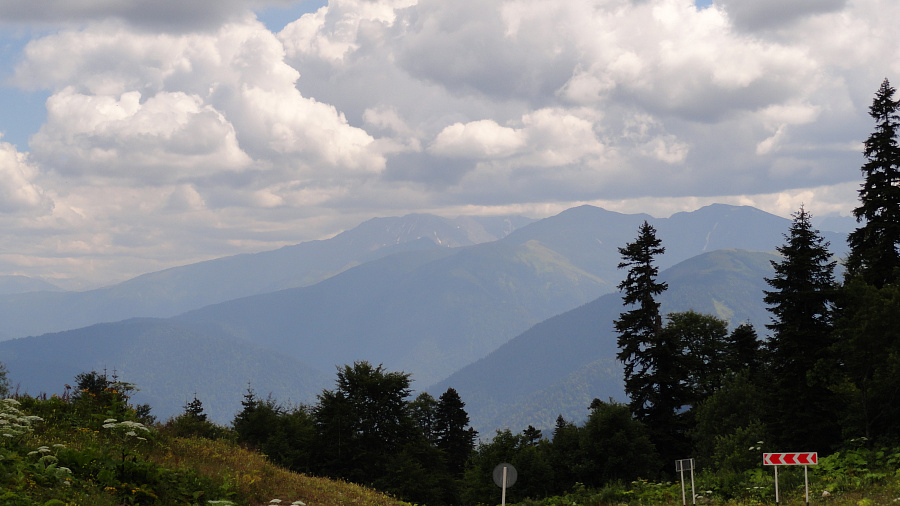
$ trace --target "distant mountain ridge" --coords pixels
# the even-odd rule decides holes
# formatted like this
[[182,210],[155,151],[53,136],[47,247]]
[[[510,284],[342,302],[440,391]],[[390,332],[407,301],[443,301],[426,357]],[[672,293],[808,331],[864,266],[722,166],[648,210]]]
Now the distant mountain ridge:
[[[678,285],[706,281],[717,287],[713,296],[688,287],[680,296],[692,307],[738,321],[760,319],[762,301],[754,294],[747,303],[745,291],[732,288],[763,280],[759,275],[769,262],[764,257],[708,250],[719,246],[771,252],[782,243],[791,221],[748,207],[713,206],[663,219],[616,213],[584,205],[513,230],[499,241],[442,249],[426,234],[414,233],[419,239],[402,243],[399,252],[384,256],[385,243],[373,246],[377,258],[346,269],[316,284],[244,297],[207,306],[167,319],[145,319],[137,341],[160,342],[182,335],[186,352],[198,360],[227,361],[232,359],[189,349],[190,342],[220,342],[221,347],[277,357],[277,362],[313,377],[332,377],[336,366],[363,359],[412,374],[415,389],[423,390],[448,377],[462,379],[457,371],[522,338],[532,326],[543,327],[560,315],[612,292],[624,274],[618,268],[618,248],[633,240],[640,223],[646,220],[655,225],[667,251],[658,262],[663,268],[684,262],[666,274],[684,279],[672,285],[671,294],[678,295]],[[39,376],[51,375],[49,362],[43,365],[40,350],[49,342],[73,335],[84,336],[83,345],[92,351],[91,362],[71,360],[74,368],[90,363],[116,369],[158,398],[177,398],[191,392],[191,383],[210,384],[211,370],[178,372],[154,361],[165,359],[129,360],[127,370],[111,346],[91,344],[90,335],[135,335],[134,327],[126,321],[22,340],[0,342],[0,361],[8,362],[13,380],[33,392]],[[560,399],[585,385],[581,378],[591,378],[589,385],[615,384],[608,355],[574,349],[574,353],[593,359],[533,390],[522,392],[510,409],[529,409],[522,399]],[[157,407],[165,414],[176,413],[184,400],[170,401]],[[168,370],[173,376],[160,384],[148,370]],[[479,389],[472,389],[471,404],[481,410],[490,404],[479,401]],[[250,382],[250,370],[237,368],[234,376],[242,383]],[[238,403],[243,391],[216,392],[216,399],[229,395]],[[612,321],[613,315],[599,323],[584,323],[593,330]],[[262,393],[275,390],[263,382],[252,386]],[[300,393],[288,396],[296,402],[308,401]],[[228,407],[208,408],[225,417]],[[547,355],[541,358],[567,364],[566,360]],[[703,254],[702,261],[693,267],[690,259]],[[479,420],[503,422],[486,414]],[[523,363],[522,367],[539,367],[540,363]],[[363,237],[362,244],[375,243]]]
[[443,247],[466,246],[503,238],[516,228],[534,221],[520,216],[443,218],[431,215],[415,214],[397,218],[374,218],[330,239],[307,242],[260,253],[236,255],[146,274],[112,286],[83,292],[43,291],[0,294],[0,339],[53,332],[135,317],[168,317],[204,306],[251,295],[310,285],[353,267],[398,252]]

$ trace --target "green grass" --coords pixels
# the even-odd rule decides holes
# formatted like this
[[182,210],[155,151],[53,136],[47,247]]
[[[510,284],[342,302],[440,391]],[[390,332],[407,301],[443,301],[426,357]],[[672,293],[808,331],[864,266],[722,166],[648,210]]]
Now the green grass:
[[[227,438],[213,440],[199,437],[180,437],[170,426],[141,424],[134,410],[115,403],[115,395],[99,400],[85,396],[82,400],[20,398],[18,402],[0,399],[0,505],[21,506],[110,505],[196,505],[212,504],[263,505],[279,499],[280,504],[394,506],[406,504],[378,492],[356,485],[293,473],[269,463],[263,455],[241,447]],[[228,435],[223,428],[218,435]]]

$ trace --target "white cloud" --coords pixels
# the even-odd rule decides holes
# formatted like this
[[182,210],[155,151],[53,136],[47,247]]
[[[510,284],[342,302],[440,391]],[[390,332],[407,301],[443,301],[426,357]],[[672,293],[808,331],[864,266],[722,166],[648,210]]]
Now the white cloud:
[[76,94],[70,87],[50,96],[47,102],[48,121],[30,142],[41,161],[63,174],[130,179],[143,182],[195,179],[223,171],[235,171],[247,167],[251,161],[239,148],[234,130],[221,114],[195,96],[189,96],[181,92],[156,94],[142,103],[140,93],[136,91],[124,93],[119,97]]
[[34,245],[15,243],[43,258],[52,242],[55,255],[76,265],[124,254],[119,266],[160,265],[320,237],[368,217],[417,211],[523,209],[540,215],[581,202],[599,203],[617,210],[665,212],[712,202],[751,203],[788,215],[800,199],[818,214],[852,207],[861,164],[860,143],[873,127],[865,111],[884,76],[900,83],[899,3],[892,0],[717,1],[699,11],[691,0],[457,0],[333,0],[272,34],[247,11],[265,0],[182,3],[75,2],[43,15],[46,2],[0,1],[0,23],[58,23],[58,29],[29,43],[11,82],[25,89],[49,90],[46,125],[31,140],[31,154],[15,153],[20,193],[12,214],[29,216],[8,225],[42,236]]
[[37,175],[37,169],[30,163],[27,155],[16,150],[15,146],[5,142],[0,141],[0,212],[5,214],[25,212],[35,213],[39,215],[49,212],[53,205],[52,200],[41,187],[34,182]]
[[491,120],[480,120],[465,124],[455,123],[442,130],[428,150],[432,154],[445,157],[480,158],[501,158],[513,155],[525,145],[525,139],[521,132],[511,128],[501,126]]
[[32,147],[44,163],[64,173],[113,177],[134,177],[147,181],[170,181],[189,180],[252,168],[260,163],[306,169],[303,177],[311,177],[313,167],[321,166],[329,177],[339,170],[378,171],[385,165],[382,156],[368,148],[374,140],[363,130],[352,127],[334,107],[302,96],[294,85],[300,74],[283,62],[284,51],[277,39],[257,22],[249,20],[224,26],[215,34],[165,35],[133,34],[114,22],[43,38],[27,47],[28,59],[17,69],[16,82],[33,87],[40,85],[58,88],[47,102],[48,122],[32,140]]

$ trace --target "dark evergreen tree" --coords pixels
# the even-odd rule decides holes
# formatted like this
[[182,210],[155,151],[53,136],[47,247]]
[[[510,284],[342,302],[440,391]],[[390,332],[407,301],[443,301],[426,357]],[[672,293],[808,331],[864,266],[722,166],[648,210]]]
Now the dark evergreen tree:
[[462,476],[466,463],[474,449],[477,432],[469,426],[469,417],[464,408],[465,404],[461,399],[456,390],[451,387],[439,397],[435,417],[435,426],[436,444],[438,448],[445,452],[449,469],[452,475],[458,478]]
[[207,421],[207,416],[204,412],[202,403],[195,394],[192,401],[188,402],[184,407],[184,414],[193,418],[198,421]]
[[898,129],[900,125],[899,103],[893,99],[895,90],[886,78],[877,92],[869,111],[876,122],[876,129],[865,142],[864,154],[867,162],[862,166],[864,181],[859,192],[861,204],[852,213],[862,225],[849,235],[848,242],[851,250],[846,263],[848,276],[861,276],[865,282],[878,288],[897,280],[900,275],[900,179],[900,147],[898,143]]
[[654,263],[654,258],[665,251],[656,235],[655,229],[645,221],[640,228],[637,239],[618,250],[623,259],[618,268],[628,268],[627,276],[617,287],[623,291],[623,304],[630,309],[622,313],[614,323],[618,336],[618,358],[624,365],[625,390],[630,399],[630,408],[637,418],[652,424],[653,418],[668,417],[672,409],[668,404],[668,393],[669,378],[662,378],[671,363],[673,350],[663,348],[659,340],[662,327],[662,321],[656,297],[667,289],[667,284],[657,282],[658,268]]
[[731,332],[727,340],[724,360],[726,366],[731,373],[736,374],[746,370],[753,376],[759,373],[764,362],[761,350],[761,343],[757,333],[753,326],[748,322],[740,325]]
[[549,460],[554,471],[553,476],[553,482],[556,486],[552,493],[560,494],[572,488],[578,480],[578,476],[582,474],[583,462],[584,458],[580,449],[580,429],[572,422],[559,415],[553,431]]
[[835,265],[828,250],[828,245],[811,224],[809,214],[802,207],[795,215],[784,245],[777,248],[783,259],[771,262],[776,272],[774,277],[765,280],[774,290],[766,291],[764,300],[772,314],[772,323],[766,326],[773,332],[767,344],[772,397],[770,421],[776,437],[793,447],[824,451],[841,437],[832,413],[834,398],[825,381],[816,372],[817,364],[829,359],[832,330],[832,307],[836,294],[833,273]]
[[531,425],[527,425],[529,426],[523,431],[523,438],[526,444],[533,445],[537,444],[542,438],[542,431],[538,429]]
[[232,423],[233,428],[237,434],[240,442],[250,445],[258,449],[262,448],[271,435],[273,427],[277,425],[279,416],[283,413],[281,409],[271,397],[264,400],[259,398],[249,385],[241,404],[243,409],[235,417]]

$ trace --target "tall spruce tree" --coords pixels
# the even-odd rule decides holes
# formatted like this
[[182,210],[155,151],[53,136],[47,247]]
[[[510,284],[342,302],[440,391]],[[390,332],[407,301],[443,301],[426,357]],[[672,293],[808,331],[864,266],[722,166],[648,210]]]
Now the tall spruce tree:
[[469,426],[469,416],[464,409],[465,405],[455,389],[450,388],[439,397],[435,413],[435,422],[436,446],[445,452],[449,469],[454,478],[461,478],[464,471],[465,465],[474,449],[477,432]]
[[898,136],[900,125],[900,102],[894,100],[895,90],[886,78],[877,91],[869,112],[876,122],[875,130],[866,141],[864,151],[866,162],[862,167],[864,181],[859,192],[860,206],[854,209],[854,215],[862,225],[848,236],[850,252],[846,262],[847,271],[837,312],[835,352],[840,358],[841,369],[845,382],[841,390],[847,394],[848,409],[844,418],[845,432],[864,435],[871,440],[895,441],[900,439],[900,430],[896,422],[900,414],[900,282],[900,151]]
[[861,205],[852,212],[862,225],[849,235],[848,240],[851,251],[846,263],[848,275],[862,277],[865,282],[878,288],[897,280],[900,275],[900,199],[900,148],[897,137],[900,126],[900,103],[893,98],[895,90],[886,78],[877,92],[869,111],[876,122],[876,129],[865,142],[864,154],[867,162],[861,168],[865,179],[859,192]]
[[765,278],[772,291],[765,291],[764,301],[772,315],[772,322],[766,326],[772,333],[767,345],[772,382],[771,423],[775,433],[783,439],[783,443],[813,450],[825,450],[839,439],[840,433],[833,414],[834,397],[823,379],[817,378],[815,371],[818,364],[828,360],[832,341],[833,305],[837,291],[832,273],[836,264],[828,250],[829,245],[811,225],[810,214],[802,208],[794,216],[789,232],[785,235],[786,243],[777,248],[783,259],[771,262],[776,274],[771,278]]
[[656,229],[645,221],[638,229],[638,238],[618,250],[622,258],[619,269],[628,268],[628,273],[618,287],[623,292],[622,299],[625,306],[632,308],[622,313],[614,323],[618,336],[619,353],[615,356],[625,365],[625,391],[630,400],[629,406],[636,417],[652,426],[664,423],[663,419],[669,418],[670,378],[663,377],[671,364],[673,351],[660,342],[662,322],[656,297],[667,289],[669,285],[656,281],[659,269],[653,262],[655,257],[667,251],[656,236]]

